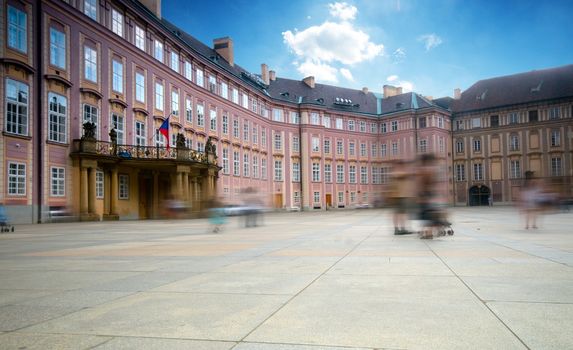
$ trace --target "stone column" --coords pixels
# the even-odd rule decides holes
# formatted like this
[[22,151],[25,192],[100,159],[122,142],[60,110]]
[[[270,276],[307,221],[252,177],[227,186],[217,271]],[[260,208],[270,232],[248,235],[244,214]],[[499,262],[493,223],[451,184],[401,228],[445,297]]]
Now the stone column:
[[88,211],[90,215],[96,215],[96,168],[89,168],[88,177]]
[[104,218],[106,220],[119,220],[118,209],[118,171],[115,167],[111,172],[110,191],[110,203],[109,214],[105,215]]
[[104,174],[104,212],[103,210],[104,216],[110,214],[110,206],[111,192],[110,181],[111,177],[110,175],[110,171],[105,171]]
[[183,200],[187,202],[189,201],[189,174],[190,173],[186,172],[182,174],[183,178],[182,199]]
[[179,200],[182,200],[183,194],[183,185],[182,181],[183,177],[183,173],[179,171],[178,171],[176,175],[176,187],[175,198]]
[[160,204],[159,195],[159,172],[157,171],[153,171],[153,212],[152,217],[157,219],[160,215],[159,210],[159,202]]
[[89,200],[88,185],[88,168],[81,166],[80,173],[80,216],[82,217],[88,214],[88,204]]

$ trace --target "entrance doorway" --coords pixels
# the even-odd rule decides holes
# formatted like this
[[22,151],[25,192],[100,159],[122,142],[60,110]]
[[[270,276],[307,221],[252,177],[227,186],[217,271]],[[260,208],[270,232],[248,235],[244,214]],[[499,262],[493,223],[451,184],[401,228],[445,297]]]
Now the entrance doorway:
[[328,208],[332,207],[332,194],[326,194],[326,208]]
[[482,185],[474,186],[469,189],[469,206],[489,206],[489,198],[491,194],[489,187]]
[[148,176],[140,175],[139,180],[139,219],[148,219],[152,218],[153,206],[153,179]]
[[282,208],[283,204],[283,200],[282,193],[276,193],[274,196],[274,208],[278,209]]

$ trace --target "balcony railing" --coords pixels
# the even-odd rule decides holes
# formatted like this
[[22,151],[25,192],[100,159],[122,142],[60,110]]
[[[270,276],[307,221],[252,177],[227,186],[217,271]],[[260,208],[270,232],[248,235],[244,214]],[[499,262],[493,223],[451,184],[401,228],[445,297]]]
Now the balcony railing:
[[197,162],[208,164],[216,164],[216,157],[209,157],[207,153],[189,149],[172,147],[168,149],[167,147],[159,146],[117,145],[111,142],[96,140],[81,140],[77,139],[73,141],[73,153],[80,153],[94,154],[102,156],[115,157],[123,159],[144,160],[163,160],[167,159]]

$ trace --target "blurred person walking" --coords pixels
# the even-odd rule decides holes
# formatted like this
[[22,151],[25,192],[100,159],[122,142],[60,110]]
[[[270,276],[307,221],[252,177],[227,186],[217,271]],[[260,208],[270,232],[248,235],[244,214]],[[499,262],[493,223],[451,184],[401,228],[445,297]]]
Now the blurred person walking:
[[436,162],[436,157],[432,154],[422,154],[419,160],[419,167],[417,170],[417,175],[418,179],[417,184],[418,192],[419,218],[423,223],[423,227],[419,237],[422,239],[433,239],[434,233],[439,228],[444,225],[445,221],[439,207],[437,190],[438,180],[435,166]]
[[543,198],[542,191],[539,180],[534,177],[534,173],[528,170],[525,174],[525,179],[522,190],[520,192],[519,206],[521,211],[525,218],[525,229],[534,228],[532,229],[537,229],[537,220],[539,213],[541,210],[541,203]]
[[400,160],[396,162],[391,175],[391,183],[390,202],[393,209],[393,215],[394,235],[400,235],[415,233],[409,229],[407,223],[409,211],[412,209],[413,203],[413,199],[415,195],[415,178],[411,167],[405,160]]

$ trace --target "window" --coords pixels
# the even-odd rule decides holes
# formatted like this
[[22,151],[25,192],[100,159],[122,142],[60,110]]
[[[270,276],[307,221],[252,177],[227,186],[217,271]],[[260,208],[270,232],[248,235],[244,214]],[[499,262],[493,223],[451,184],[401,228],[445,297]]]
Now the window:
[[352,191],[351,193],[350,191],[350,200],[353,204],[356,200],[356,192]]
[[528,112],[529,122],[537,122],[538,120],[538,111],[536,110],[531,110]]
[[245,120],[243,123],[243,141],[248,142],[249,140],[249,121]]
[[368,168],[365,166],[361,166],[360,181],[361,184],[367,184],[368,182]]
[[399,154],[398,144],[395,142],[393,142],[392,145],[392,155],[396,156],[397,155]]
[[342,205],[344,204],[344,192],[340,191],[339,191],[337,196],[338,200],[338,203]]
[[84,14],[93,19],[97,21],[97,11],[98,1],[96,0],[84,0]]
[[[176,131],[170,133],[170,146],[172,147],[176,147],[177,139],[177,135]],[[204,144],[203,144],[200,142],[198,142],[198,145],[197,150],[200,152],[204,152]]]
[[381,123],[380,126],[380,133],[386,133],[387,131],[387,124],[385,123]]
[[67,99],[63,96],[52,93],[48,93],[49,107],[49,135],[48,139],[53,142],[66,143],[67,139]]
[[324,142],[324,153],[326,154],[330,154],[331,152],[331,148],[330,139],[325,139]]
[[228,134],[228,115],[223,115],[222,118],[222,133],[226,135]]
[[129,176],[124,174],[120,174],[119,177],[119,199],[129,199]]
[[518,160],[511,160],[510,163],[510,178],[516,179],[521,177],[520,161]]
[[331,120],[329,116],[324,116],[323,119],[323,126],[326,128],[331,128]]
[[381,183],[380,176],[380,168],[376,167],[372,167],[371,169],[372,175],[372,183],[375,184],[379,184]]
[[114,9],[112,9],[112,31],[116,34],[122,37],[123,37],[123,15],[118,11]]
[[26,195],[26,165],[23,163],[8,162],[8,194],[11,195],[22,196]]
[[238,138],[239,138],[239,123],[238,119],[234,119],[233,122],[233,137]]
[[189,123],[193,123],[193,119],[192,110],[193,112],[192,102],[191,98],[187,97],[185,101],[185,109],[186,121]]
[[249,177],[250,175],[250,164],[249,159],[250,161],[250,156],[248,153],[244,153],[243,156],[243,176],[245,177]]
[[549,109],[549,119],[552,120],[559,119],[560,117],[560,108],[558,107],[553,107]]
[[464,181],[466,180],[465,175],[465,165],[463,164],[456,164],[456,181]]
[[425,128],[427,127],[426,122],[426,117],[422,117],[418,119],[418,122],[419,128]]
[[196,84],[199,86],[204,87],[204,75],[203,70],[202,70],[198,68],[196,70]]
[[[98,130],[98,108],[94,106],[86,104],[84,104],[83,107],[83,123],[89,122],[93,123],[96,127],[95,131],[96,130]],[[96,138],[98,137],[97,135],[97,131],[96,132]]]
[[258,107],[257,101],[253,96],[251,103],[252,101],[251,106],[251,110],[255,113],[257,113]]
[[383,158],[387,156],[387,144],[385,143],[383,144],[381,144],[380,149],[380,154],[382,158],[383,156]]
[[100,170],[96,170],[96,198],[99,199],[103,199],[104,197],[104,172]]
[[373,158],[377,157],[378,153],[378,148],[376,143],[372,143],[371,146],[371,157]]
[[292,140],[292,144],[293,152],[300,152],[300,144],[299,137],[297,136],[293,136]]
[[398,122],[396,121],[392,121],[391,124],[391,131],[393,132],[398,131]]
[[508,114],[509,124],[515,124],[519,123],[519,117],[518,113],[514,113],[516,112]]
[[472,128],[480,128],[481,126],[481,118],[472,118],[471,123],[472,121]]
[[320,192],[315,191],[314,193],[313,191],[313,203],[320,203]]
[[338,155],[342,155],[343,153],[343,141],[341,140],[337,140],[337,153]]
[[337,164],[336,169],[337,183],[344,183],[344,165],[341,164]]
[[216,132],[217,130],[217,112],[215,109],[211,109],[210,112],[210,130]]
[[191,81],[192,79],[192,66],[190,62],[189,61],[185,61],[184,64],[184,75],[186,79]]
[[247,108],[248,108],[248,104],[249,98],[248,100],[248,95],[247,93],[243,93],[242,96],[242,107]]
[[28,86],[22,83],[10,79],[6,79],[6,132],[16,134],[28,136]]
[[361,143],[360,146],[360,156],[362,157],[366,157],[367,155],[367,150],[366,145],[365,143]]
[[124,117],[120,115],[114,113],[111,117],[111,125],[113,129],[117,132],[117,144],[120,145],[125,144],[124,142],[124,138],[125,124]]
[[51,167],[51,176],[50,195],[53,197],[61,197],[65,196],[65,168],[59,167]]
[[481,152],[481,140],[479,139],[474,139],[473,144],[473,148],[474,152]]
[[155,86],[155,109],[162,111],[163,111],[164,107],[164,88],[162,83],[156,81]]
[[258,178],[259,176],[259,165],[258,158],[257,156],[253,156],[253,176],[254,178]]
[[254,126],[253,125],[252,132],[252,142],[255,144],[259,143],[258,142],[258,127]]
[[324,167],[324,180],[327,184],[328,183],[332,182],[332,171],[331,164],[325,164]]
[[336,121],[336,129],[342,130],[343,128],[343,120],[341,118],[337,118]]
[[205,123],[204,111],[204,107],[203,104],[197,104],[197,126],[202,127],[204,127]]
[[292,163],[292,181],[295,182],[300,182],[300,164],[298,163]]
[[359,126],[360,124],[360,132],[366,132],[366,123],[364,121],[360,121]]
[[239,153],[238,151],[234,151],[233,154],[233,175],[236,176],[240,176],[240,172],[239,163],[240,162],[239,157]]
[[444,128],[444,118],[442,116],[438,116],[437,120],[438,124],[438,128]]
[[559,157],[552,157],[551,160],[551,176],[562,176],[562,159]]
[[474,180],[479,181],[483,180],[483,172],[482,165],[481,163],[478,163],[474,164]]
[[294,191],[293,198],[294,203],[299,204],[300,204],[300,192],[298,191]]
[[274,181],[282,181],[282,160],[275,160],[274,163]]
[[274,121],[278,121],[282,122],[283,121],[283,117],[282,112],[284,112],[280,109],[273,109],[273,119]]
[[320,163],[313,162],[312,165],[312,181],[315,182],[319,182],[320,180]]
[[112,63],[112,90],[121,93],[123,93],[123,64],[117,60],[113,60]]
[[93,48],[88,46],[84,46],[84,75],[85,79],[93,82],[97,82],[97,51]]
[[223,174],[229,174],[229,152],[228,148],[223,148],[222,151],[222,157],[223,161],[222,166]]
[[179,72],[179,54],[174,51],[171,51],[170,60],[170,68],[176,72]]
[[146,146],[146,134],[145,123],[140,121],[136,121],[135,124],[135,144],[138,146]]
[[164,136],[159,131],[159,129],[155,129],[155,145],[158,146],[164,146]]
[[312,152],[319,152],[320,150],[320,139],[317,137],[312,137]]
[[350,165],[349,168],[349,183],[356,183],[356,166],[354,165]]
[[456,120],[456,130],[464,130],[465,126],[464,128],[464,121],[462,120]]
[[135,77],[135,93],[136,101],[143,103],[145,102],[145,77],[142,73],[138,72],[136,72]]
[[497,115],[494,115],[490,116],[490,127],[499,127],[499,116]]
[[64,33],[52,27],[50,29],[50,64],[56,67],[64,69],[66,68],[66,38]]
[[422,153],[426,153],[427,151],[427,140],[423,139],[425,140],[419,140],[419,152]]
[[208,79],[209,85],[209,91],[213,92],[211,93],[216,93],[217,82],[215,76],[211,75],[210,74]]
[[9,47],[20,51],[27,54],[27,14],[11,6],[8,6],[8,45]]
[[179,116],[179,91],[176,90],[176,89],[172,89],[174,90],[171,90],[171,113],[175,116]]
[[234,88],[232,88],[232,100],[234,103],[239,104],[239,93],[238,89]]
[[348,120],[348,130],[350,131],[354,131],[355,129],[355,121],[353,120]]
[[349,142],[349,154],[350,156],[354,156],[355,154],[355,143],[353,142]]
[[378,131],[377,124],[375,123],[371,123],[370,126],[370,132],[373,133],[377,133]]
[[274,134],[274,146],[275,150],[282,150],[282,135],[278,132]]
[[318,113],[314,112],[312,112],[311,115],[311,124],[316,125],[320,125],[320,117]]
[[158,41],[160,40],[155,39],[154,42],[154,58],[161,62],[163,62],[164,47],[162,42]]
[[551,130],[551,146],[554,147],[559,147],[560,145],[560,131],[558,130]]
[[380,170],[381,184],[385,184],[388,183],[389,176],[390,172],[390,169],[387,167],[381,167]]
[[228,87],[227,83],[223,82],[221,82],[221,96],[226,99],[228,99]]
[[456,152],[459,153],[463,153],[464,151],[464,144],[463,140],[459,139],[456,142]]
[[264,128],[262,128],[261,133],[261,143],[262,147],[266,147],[267,142],[266,133],[266,129]]
[[135,28],[135,43],[136,47],[143,51],[145,51],[145,33],[144,29],[136,25]]
[[519,138],[517,134],[514,134],[510,135],[510,151],[518,151],[520,147],[519,142]]

